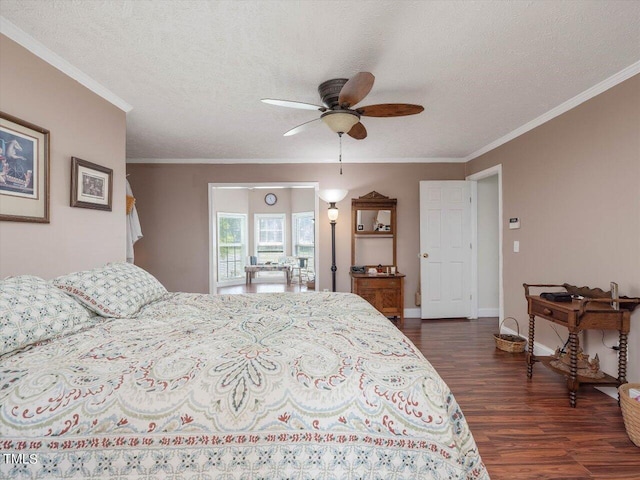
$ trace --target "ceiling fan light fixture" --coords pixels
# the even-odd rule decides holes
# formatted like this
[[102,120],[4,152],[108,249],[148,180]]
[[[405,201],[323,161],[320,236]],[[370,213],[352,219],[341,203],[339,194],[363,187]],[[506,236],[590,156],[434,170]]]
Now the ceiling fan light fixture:
[[360,121],[357,113],[349,111],[330,111],[324,113],[321,117],[322,121],[335,133],[348,133],[354,125]]

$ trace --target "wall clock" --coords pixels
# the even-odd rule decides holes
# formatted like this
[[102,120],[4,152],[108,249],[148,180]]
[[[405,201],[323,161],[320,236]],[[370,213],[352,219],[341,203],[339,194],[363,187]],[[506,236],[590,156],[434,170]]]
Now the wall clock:
[[269,193],[265,195],[265,203],[270,206],[272,206],[276,204],[277,200],[277,196],[273,193]]

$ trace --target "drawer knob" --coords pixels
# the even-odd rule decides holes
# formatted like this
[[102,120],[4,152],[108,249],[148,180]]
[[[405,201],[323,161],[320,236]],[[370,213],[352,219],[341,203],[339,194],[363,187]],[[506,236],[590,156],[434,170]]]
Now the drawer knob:
[[550,316],[554,315],[552,310],[548,308],[544,308],[543,311],[544,314]]

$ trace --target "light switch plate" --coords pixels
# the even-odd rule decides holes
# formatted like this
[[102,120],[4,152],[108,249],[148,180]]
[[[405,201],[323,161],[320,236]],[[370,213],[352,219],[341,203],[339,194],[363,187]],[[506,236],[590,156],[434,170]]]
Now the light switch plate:
[[519,253],[520,249],[520,246],[519,241],[514,241],[513,246],[513,252],[515,253]]

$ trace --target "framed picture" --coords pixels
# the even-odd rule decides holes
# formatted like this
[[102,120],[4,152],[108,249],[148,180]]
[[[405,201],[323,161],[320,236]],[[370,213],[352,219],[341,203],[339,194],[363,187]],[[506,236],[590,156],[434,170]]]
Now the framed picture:
[[71,185],[71,206],[76,207],[112,211],[113,170],[72,156]]
[[11,221],[49,223],[49,131],[0,111],[0,221]]

